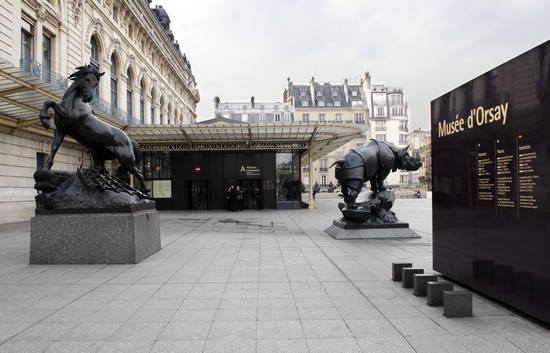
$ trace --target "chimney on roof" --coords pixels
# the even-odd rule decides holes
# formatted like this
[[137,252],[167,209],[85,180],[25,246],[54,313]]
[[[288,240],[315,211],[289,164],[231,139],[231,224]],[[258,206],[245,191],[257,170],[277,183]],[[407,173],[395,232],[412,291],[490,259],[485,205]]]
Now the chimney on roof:
[[220,101],[220,99],[217,95],[214,99],[215,108],[217,109],[219,105]]
[[316,98],[315,93],[315,81],[313,75],[310,81],[310,93],[311,97],[310,97],[312,102],[312,106],[314,106],[316,105],[315,98]]
[[365,76],[364,77],[361,81],[363,85],[363,89],[366,91],[371,89],[371,77],[369,72],[365,72]]
[[251,105],[253,110],[254,108],[254,104],[255,106],[254,101],[254,96],[252,96],[250,102],[251,100]]
[[348,79],[346,79],[348,78],[344,79],[344,89],[345,99],[347,103],[349,100],[349,92]]
[[286,103],[288,98],[288,91],[286,88],[283,93],[283,103]]

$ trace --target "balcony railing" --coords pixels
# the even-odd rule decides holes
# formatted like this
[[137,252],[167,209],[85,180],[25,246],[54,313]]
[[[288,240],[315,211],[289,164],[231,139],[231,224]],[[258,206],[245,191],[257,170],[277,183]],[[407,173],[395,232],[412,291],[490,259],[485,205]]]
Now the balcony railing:
[[[65,92],[70,85],[70,80],[47,68],[40,63],[32,59],[20,59],[20,67],[22,70],[43,81],[49,83],[56,85],[59,89]],[[137,118],[127,114],[126,112],[114,106],[110,103],[99,97],[95,97],[91,103],[91,107],[98,112],[108,115],[127,124],[132,125],[140,124],[140,120]]]
[[388,129],[385,127],[375,127],[375,131],[385,131]]
[[134,117],[126,113],[126,112],[103,99],[99,97],[94,97],[91,103],[92,109],[100,111],[109,114],[114,118],[130,125],[136,125],[140,123],[140,121]]
[[68,88],[70,84],[68,79],[51,70],[40,63],[32,59],[20,59],[20,68],[24,71],[36,77],[45,82],[51,83],[57,86],[61,90],[65,92]]

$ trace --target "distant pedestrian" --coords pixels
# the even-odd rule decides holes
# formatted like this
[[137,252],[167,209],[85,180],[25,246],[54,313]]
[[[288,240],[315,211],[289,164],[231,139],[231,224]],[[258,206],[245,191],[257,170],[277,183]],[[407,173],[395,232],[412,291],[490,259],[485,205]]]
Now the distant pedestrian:
[[320,187],[318,183],[316,181],[313,188],[313,200],[315,201],[316,198],[315,197],[318,192],[319,194],[320,188]]
[[263,196],[262,191],[260,187],[256,187],[255,192],[255,201],[257,210],[262,210],[263,208]]
[[236,186],[236,191],[235,189],[236,196],[237,210],[243,210],[244,208],[244,195],[240,187],[241,186]]
[[229,203],[230,207],[230,211],[234,212],[237,211],[237,197],[236,188],[233,186],[231,186],[230,189]]
[[232,185],[227,189],[226,194],[226,207],[227,211],[231,211],[232,210],[231,201],[232,200],[231,195],[233,192],[233,187]]

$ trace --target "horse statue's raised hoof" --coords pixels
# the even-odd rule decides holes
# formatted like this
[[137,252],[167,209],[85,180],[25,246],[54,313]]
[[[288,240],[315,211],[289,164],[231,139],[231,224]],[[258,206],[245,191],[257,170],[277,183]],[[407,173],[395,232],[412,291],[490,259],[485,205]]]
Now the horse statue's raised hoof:
[[49,115],[43,116],[44,115],[40,115],[39,117],[42,125],[44,128],[49,129],[50,127],[50,119]]

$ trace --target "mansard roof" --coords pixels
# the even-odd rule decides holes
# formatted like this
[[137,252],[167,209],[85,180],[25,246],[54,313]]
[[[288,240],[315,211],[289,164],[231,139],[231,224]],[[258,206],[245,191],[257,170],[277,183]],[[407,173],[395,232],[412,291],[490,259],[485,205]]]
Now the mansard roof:
[[[364,91],[362,85],[348,85],[347,99],[346,96],[345,87],[343,84],[335,85],[328,83],[322,84],[315,83],[314,86],[313,98],[315,101],[314,107],[316,107],[318,101],[324,101],[325,104],[322,108],[330,107],[334,101],[340,101],[340,105],[339,108],[352,107],[352,101],[361,101],[365,102],[367,99]],[[295,98],[294,99],[297,109],[301,108],[300,102],[305,101],[311,101],[312,97],[311,87],[309,84],[305,85],[299,85],[293,84],[291,88],[290,96]],[[301,94],[305,91],[307,92],[307,97]],[[356,96],[351,95],[353,91],[357,92]],[[311,109],[310,105],[307,109]]]

